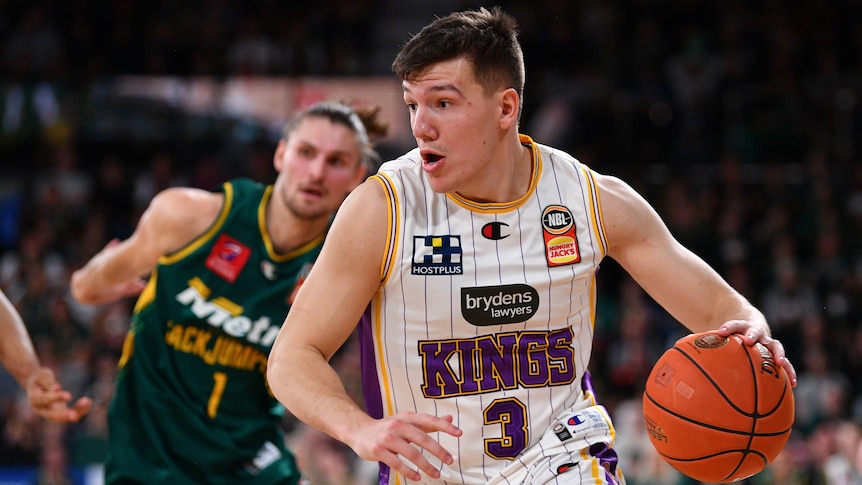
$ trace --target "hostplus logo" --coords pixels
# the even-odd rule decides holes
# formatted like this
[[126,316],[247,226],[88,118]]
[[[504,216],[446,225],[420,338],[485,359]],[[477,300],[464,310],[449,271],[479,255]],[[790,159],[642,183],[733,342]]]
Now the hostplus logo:
[[414,241],[412,267],[412,274],[424,276],[443,275],[459,275],[463,273],[462,258],[462,250],[460,236],[454,235],[434,235],[432,236],[414,236]]

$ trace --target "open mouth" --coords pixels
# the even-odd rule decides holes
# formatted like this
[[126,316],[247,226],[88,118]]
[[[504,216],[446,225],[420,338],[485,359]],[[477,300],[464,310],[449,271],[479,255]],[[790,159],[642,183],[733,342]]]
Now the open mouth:
[[443,158],[441,155],[430,153],[428,153],[422,156],[425,163],[429,164],[433,164]]

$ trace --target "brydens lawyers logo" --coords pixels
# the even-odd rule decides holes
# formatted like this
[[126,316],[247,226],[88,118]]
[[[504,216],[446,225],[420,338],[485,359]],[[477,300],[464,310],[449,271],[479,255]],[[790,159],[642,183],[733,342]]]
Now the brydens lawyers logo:
[[524,322],[530,319],[536,312],[539,306],[539,294],[533,287],[523,284],[506,285],[479,287],[466,287],[461,289],[461,314],[471,325],[480,326],[499,325]]
[[433,235],[431,236],[414,236],[414,241],[412,265],[412,274],[428,276],[437,275],[459,275],[463,273],[462,260],[462,250],[460,236],[454,235]]
[[232,283],[234,282],[250,257],[251,252],[249,248],[227,234],[221,234],[214,245],[207,258],[205,264],[206,267],[224,279]]
[[566,265],[580,262],[580,255],[573,215],[568,208],[558,205],[552,205],[545,208],[542,214],[542,223],[546,258],[549,267]]

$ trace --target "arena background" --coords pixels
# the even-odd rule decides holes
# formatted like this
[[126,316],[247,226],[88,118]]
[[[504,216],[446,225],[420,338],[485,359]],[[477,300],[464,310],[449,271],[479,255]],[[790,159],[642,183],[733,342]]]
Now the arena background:
[[[766,314],[799,370],[796,426],[784,454],[747,484],[859,484],[862,409],[862,163],[859,152],[862,82],[862,2],[843,1],[545,0],[499,2],[520,22],[528,72],[522,130],[541,143],[563,148],[599,171],[624,177],[653,203],[679,239],[705,259]],[[49,425],[33,415],[15,381],[0,369],[0,484],[97,484],[106,441],[104,414],[132,301],[96,308],[77,305],[68,294],[69,274],[113,237],[125,238],[154,192],[178,184],[207,188],[238,175],[273,181],[271,158],[282,121],[307,103],[330,97],[381,105],[393,129],[378,147],[386,159],[413,146],[399,85],[388,68],[401,43],[435,16],[483,4],[475,1],[359,0],[278,1],[0,0],[0,285],[20,309],[43,360],[56,369],[65,387],[97,400],[90,417],[76,426]],[[600,398],[615,417],[622,463],[630,484],[690,484],[657,460],[641,428],[639,405],[645,379],[654,361],[683,331],[609,260],[601,269],[595,353],[591,365]],[[316,484],[371,484],[375,466],[356,460],[349,450],[287,418],[291,442]],[[352,347],[339,355],[343,374],[352,380]]]

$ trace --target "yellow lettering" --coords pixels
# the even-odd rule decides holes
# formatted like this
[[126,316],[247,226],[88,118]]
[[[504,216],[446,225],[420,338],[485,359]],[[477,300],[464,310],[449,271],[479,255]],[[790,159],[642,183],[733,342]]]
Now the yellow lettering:
[[181,325],[177,325],[169,324],[170,328],[165,336],[165,342],[170,346],[178,350],[182,339],[183,332],[183,328]]
[[213,348],[209,349],[204,356],[201,356],[205,362],[210,365],[215,365],[217,359],[217,355],[222,347],[222,343],[223,339],[220,337],[218,337],[215,342]]
[[199,329],[195,340],[194,347],[191,352],[196,355],[197,355],[203,359],[207,352],[207,345],[213,334],[210,332]]
[[[199,327],[187,327],[169,322],[169,328],[164,337],[166,344],[177,351],[197,356],[208,365],[218,365],[248,371],[258,370],[263,373],[266,367],[267,355],[259,350],[254,346],[245,344],[227,336],[218,336],[213,342],[213,333]],[[120,360],[120,366],[124,365],[131,355],[134,333],[130,332],[127,336],[124,344],[123,355]]]
[[236,341],[230,340],[225,339],[226,341],[222,351],[218,356],[218,364],[226,366],[231,366],[233,362],[239,347],[239,345]]
[[197,333],[197,328],[193,327],[186,327],[181,341],[179,345],[178,350],[187,353],[191,353],[193,346],[193,340]]

